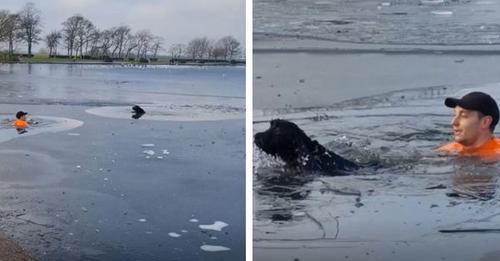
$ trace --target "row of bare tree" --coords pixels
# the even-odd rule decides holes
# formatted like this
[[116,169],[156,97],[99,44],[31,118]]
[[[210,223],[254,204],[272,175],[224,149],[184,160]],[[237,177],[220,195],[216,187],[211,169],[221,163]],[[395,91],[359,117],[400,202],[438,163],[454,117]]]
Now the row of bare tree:
[[[124,59],[132,58],[139,59],[155,58],[162,49],[163,42],[162,38],[154,35],[146,29],[133,33],[129,26],[123,25],[103,30],[98,29],[89,19],[77,14],[66,19],[62,24],[62,29],[48,33],[43,39],[47,46],[50,56],[57,55],[58,49],[64,49],[68,58],[85,57],[101,58],[106,57]],[[9,56],[13,56],[15,44],[21,42],[28,46],[28,55],[32,56],[32,46],[42,40],[42,34],[40,12],[33,3],[27,3],[19,13],[12,13],[6,10],[0,10],[0,42],[7,43]],[[188,44],[175,44],[170,47],[169,51],[172,58],[209,59],[217,59],[232,60],[242,52],[239,42],[233,36],[227,36],[217,40],[210,40],[206,37],[192,39]]]
[[177,59],[182,57],[186,57],[192,59],[216,59],[231,60],[233,59],[242,52],[240,44],[234,37],[230,36],[226,36],[216,41],[210,40],[206,37],[192,39],[187,46],[182,44],[175,44],[170,47],[169,51],[170,55],[173,59]]
[[93,57],[130,58],[156,58],[159,52],[162,48],[163,39],[152,34],[147,30],[143,30],[133,33],[129,26],[123,25],[104,30],[100,30],[88,19],[80,15],[75,15],[68,18],[62,23],[63,29],[59,31],[54,31],[48,34],[45,38],[49,51],[49,55],[55,55],[58,48],[62,41],[67,52],[67,57],[81,57],[88,56]]

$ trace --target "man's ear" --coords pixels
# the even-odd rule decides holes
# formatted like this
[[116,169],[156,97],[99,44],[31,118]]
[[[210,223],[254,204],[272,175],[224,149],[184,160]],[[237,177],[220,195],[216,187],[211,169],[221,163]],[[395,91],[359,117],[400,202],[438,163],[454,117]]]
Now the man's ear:
[[481,127],[483,128],[487,128],[488,130],[493,121],[493,118],[491,116],[488,115],[484,116],[481,120]]

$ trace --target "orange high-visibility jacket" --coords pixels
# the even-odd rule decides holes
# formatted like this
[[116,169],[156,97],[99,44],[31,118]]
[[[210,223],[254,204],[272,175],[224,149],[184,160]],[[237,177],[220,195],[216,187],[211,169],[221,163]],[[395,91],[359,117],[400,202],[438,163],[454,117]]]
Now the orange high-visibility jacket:
[[442,146],[437,149],[437,151],[442,153],[458,155],[465,156],[476,156],[482,159],[491,160],[500,160],[500,139],[495,137],[493,138],[481,146],[476,148],[468,148],[456,142],[449,143]]
[[18,119],[16,119],[13,124],[13,127],[17,129],[24,129],[28,127],[28,123],[26,121]]

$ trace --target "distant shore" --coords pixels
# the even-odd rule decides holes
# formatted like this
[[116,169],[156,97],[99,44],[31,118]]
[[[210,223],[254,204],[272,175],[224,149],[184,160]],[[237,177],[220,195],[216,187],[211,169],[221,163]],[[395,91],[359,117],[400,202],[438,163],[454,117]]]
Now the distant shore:
[[159,58],[146,62],[141,62],[126,60],[119,60],[107,61],[103,59],[83,59],[57,58],[49,57],[46,55],[36,55],[31,58],[21,57],[12,61],[0,60],[0,64],[65,64],[88,65],[128,65],[133,66],[156,65],[176,65],[199,66],[221,66],[244,65],[246,61],[242,60],[233,60],[229,61],[208,59],[177,59],[173,61],[169,58]]

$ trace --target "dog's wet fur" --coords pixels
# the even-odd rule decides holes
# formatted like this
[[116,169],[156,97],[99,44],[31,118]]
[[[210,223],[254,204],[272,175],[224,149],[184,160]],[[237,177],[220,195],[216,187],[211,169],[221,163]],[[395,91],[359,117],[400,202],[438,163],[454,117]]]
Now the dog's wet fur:
[[133,112],[132,118],[137,119],[138,119],[143,116],[146,112],[141,107],[137,105],[133,105],[135,106],[132,106],[132,114]]
[[275,119],[270,122],[270,128],[263,132],[257,133],[254,138],[255,144],[264,152],[273,156],[278,157],[286,163],[288,169],[299,172],[308,171],[320,172],[326,175],[345,175],[359,168],[357,164],[342,157],[327,149],[316,141],[308,137],[303,130],[293,123],[287,120]]

